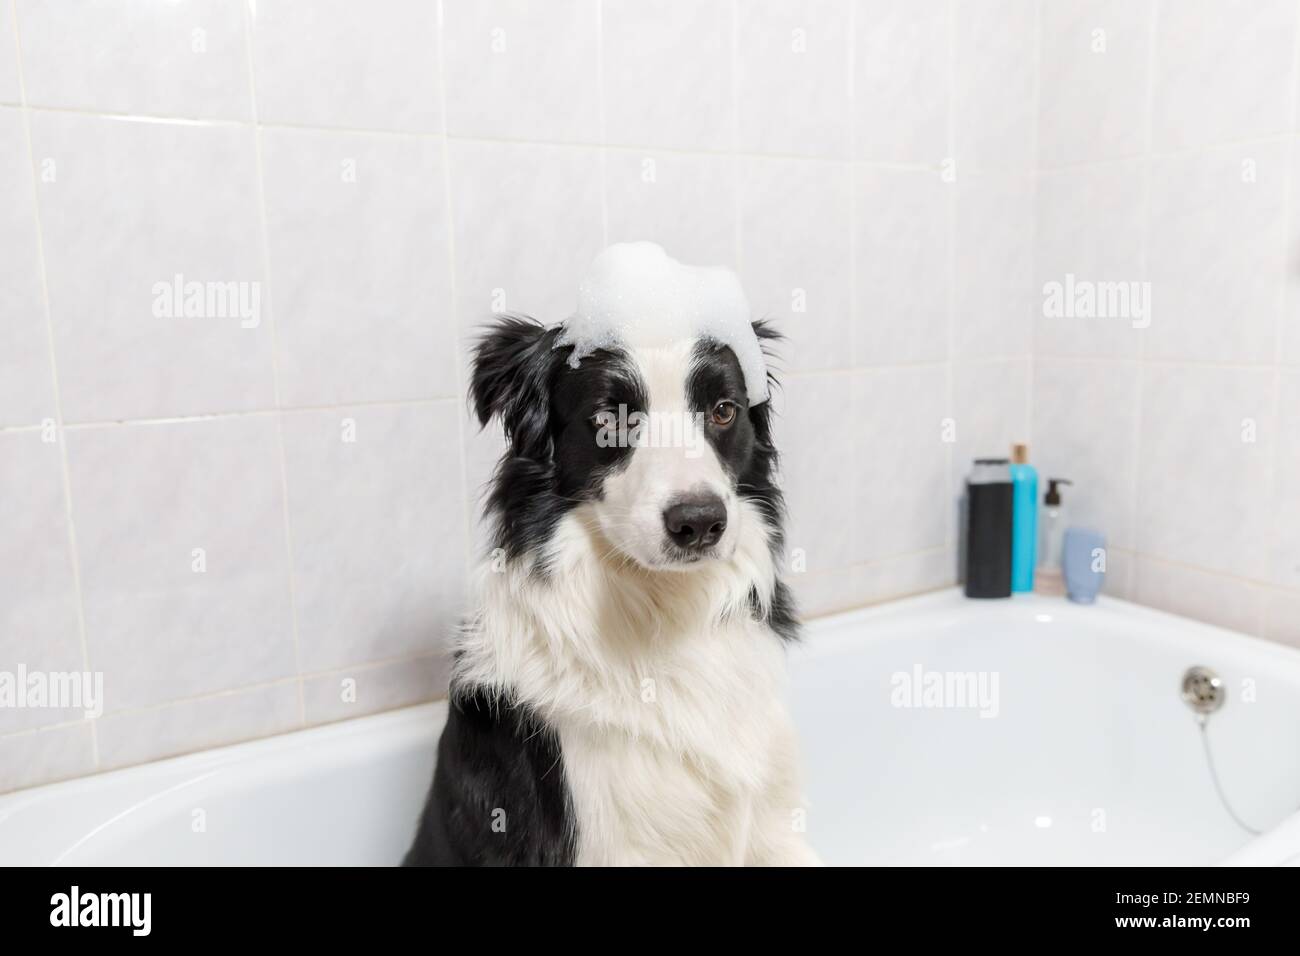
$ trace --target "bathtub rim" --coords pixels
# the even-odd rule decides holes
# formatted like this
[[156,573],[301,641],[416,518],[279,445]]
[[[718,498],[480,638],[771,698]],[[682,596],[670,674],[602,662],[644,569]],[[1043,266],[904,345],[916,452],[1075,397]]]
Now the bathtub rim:
[[[72,800],[89,795],[101,798],[95,809],[107,814],[107,818],[73,846],[79,845],[104,826],[165,793],[200,781],[222,769],[264,765],[284,753],[319,761],[323,754],[339,756],[339,747],[365,740],[383,739],[391,746],[419,738],[433,747],[446,719],[448,699],[441,699],[205,749],[0,794],[0,826],[20,810],[47,800]],[[807,637],[790,651],[794,657],[840,653],[855,643],[887,640],[889,636],[863,632],[859,624],[903,614],[930,609],[957,609],[967,602],[958,588],[950,587],[809,619]],[[1024,595],[1010,599],[1026,608],[1059,608],[1065,605],[1081,615],[1096,606],[1167,627],[1190,628],[1202,636],[1214,638],[1237,651],[1258,654],[1300,670],[1300,649],[1113,597],[1102,597],[1095,606],[1069,605],[1064,598]],[[1299,810],[1215,865],[1275,865],[1300,862],[1300,814]],[[160,791],[158,784],[171,781],[173,785]],[[1162,634],[1162,643],[1172,643]]]
[[[235,789],[253,770],[264,780],[292,767],[300,769],[323,763],[338,762],[350,749],[363,748],[371,753],[377,741],[390,748],[419,743],[434,747],[446,718],[446,699],[438,700],[214,747],[0,794],[0,828],[13,816],[44,802],[85,801],[90,808],[74,826],[55,820],[55,833],[67,839],[67,847],[51,865],[56,865],[103,829],[134,812],[226,770],[230,777],[222,786]],[[277,759],[292,754],[294,764]]]
[[[1296,676],[1300,681],[1300,647],[1252,635],[1216,624],[1190,618],[1117,597],[1102,595],[1091,605],[1076,604],[1063,597],[1049,596],[1031,592],[1002,599],[967,599],[957,585],[808,619],[806,626],[828,627],[832,633],[798,641],[792,646],[792,654],[814,658],[842,651],[841,643],[883,641],[887,636],[862,633],[834,634],[848,626],[910,612],[959,608],[974,602],[994,610],[1017,606],[1027,611],[1032,608],[1036,614],[1060,609],[1070,618],[1097,610],[1132,617],[1139,621],[1160,625],[1162,631],[1174,627],[1191,630],[1196,636],[1215,639],[1233,650],[1260,655],[1272,661],[1296,668]],[[1176,648],[1175,643],[1162,634],[1157,637],[1160,644]]]

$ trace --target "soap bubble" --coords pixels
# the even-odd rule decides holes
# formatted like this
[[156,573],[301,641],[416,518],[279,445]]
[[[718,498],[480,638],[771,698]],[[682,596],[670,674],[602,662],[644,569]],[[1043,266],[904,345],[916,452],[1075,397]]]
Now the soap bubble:
[[761,347],[751,325],[750,308],[737,276],[729,269],[687,266],[670,258],[662,247],[649,241],[612,244],[597,256],[580,283],[575,314],[565,322],[556,347],[573,346],[569,362],[575,368],[583,358],[602,348],[647,348],[664,346],[685,340],[707,338],[732,348],[741,366],[751,407],[768,400],[766,365]]

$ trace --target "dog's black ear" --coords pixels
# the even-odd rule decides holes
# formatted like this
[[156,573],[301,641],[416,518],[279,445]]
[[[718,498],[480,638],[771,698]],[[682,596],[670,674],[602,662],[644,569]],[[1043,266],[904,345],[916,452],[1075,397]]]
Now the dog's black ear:
[[555,332],[526,317],[504,316],[487,329],[474,348],[470,391],[475,413],[485,427],[494,415],[500,418],[514,455],[540,459],[549,457],[551,449],[550,418],[550,386],[552,375],[563,357],[554,348]]
[[778,356],[774,346],[778,343],[785,341],[786,337],[766,319],[759,319],[751,323],[754,334],[759,341],[760,347],[764,356],[767,369],[766,375],[770,393],[779,387],[779,381],[773,369]]
[[774,370],[777,357],[774,345],[785,340],[785,336],[765,318],[751,322],[753,331],[759,342],[765,361],[769,400],[749,409],[750,420],[753,425],[758,446],[766,451],[764,469],[770,472],[776,463],[776,452],[772,442],[772,397],[781,387]]

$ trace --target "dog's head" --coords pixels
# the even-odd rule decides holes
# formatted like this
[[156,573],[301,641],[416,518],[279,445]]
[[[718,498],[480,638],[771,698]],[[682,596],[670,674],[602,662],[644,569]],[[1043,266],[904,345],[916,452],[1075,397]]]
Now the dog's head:
[[[572,347],[556,345],[560,333],[523,317],[504,317],[487,330],[475,350],[470,396],[481,424],[500,418],[509,446],[494,477],[486,509],[495,522],[495,544],[513,558],[529,552],[540,556],[561,518],[581,508],[598,531],[607,558],[653,571],[682,571],[704,562],[729,560],[745,530],[764,534],[774,550],[780,547],[781,496],[775,486],[770,403],[749,405],[742,365],[729,347],[705,338],[653,348],[604,348],[571,364]],[[777,336],[760,321],[753,329],[762,342]],[[763,527],[746,529],[746,521]]]

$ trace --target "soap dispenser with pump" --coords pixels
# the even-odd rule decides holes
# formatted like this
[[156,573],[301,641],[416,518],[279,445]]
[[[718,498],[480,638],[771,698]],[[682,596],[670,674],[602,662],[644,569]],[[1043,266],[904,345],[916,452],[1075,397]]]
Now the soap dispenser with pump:
[[1035,591],[1046,594],[1059,595],[1064,593],[1061,565],[1064,535],[1067,525],[1066,511],[1061,497],[1060,486],[1073,484],[1068,479],[1048,478],[1048,489],[1045,495],[1041,523],[1040,567],[1035,580]]

